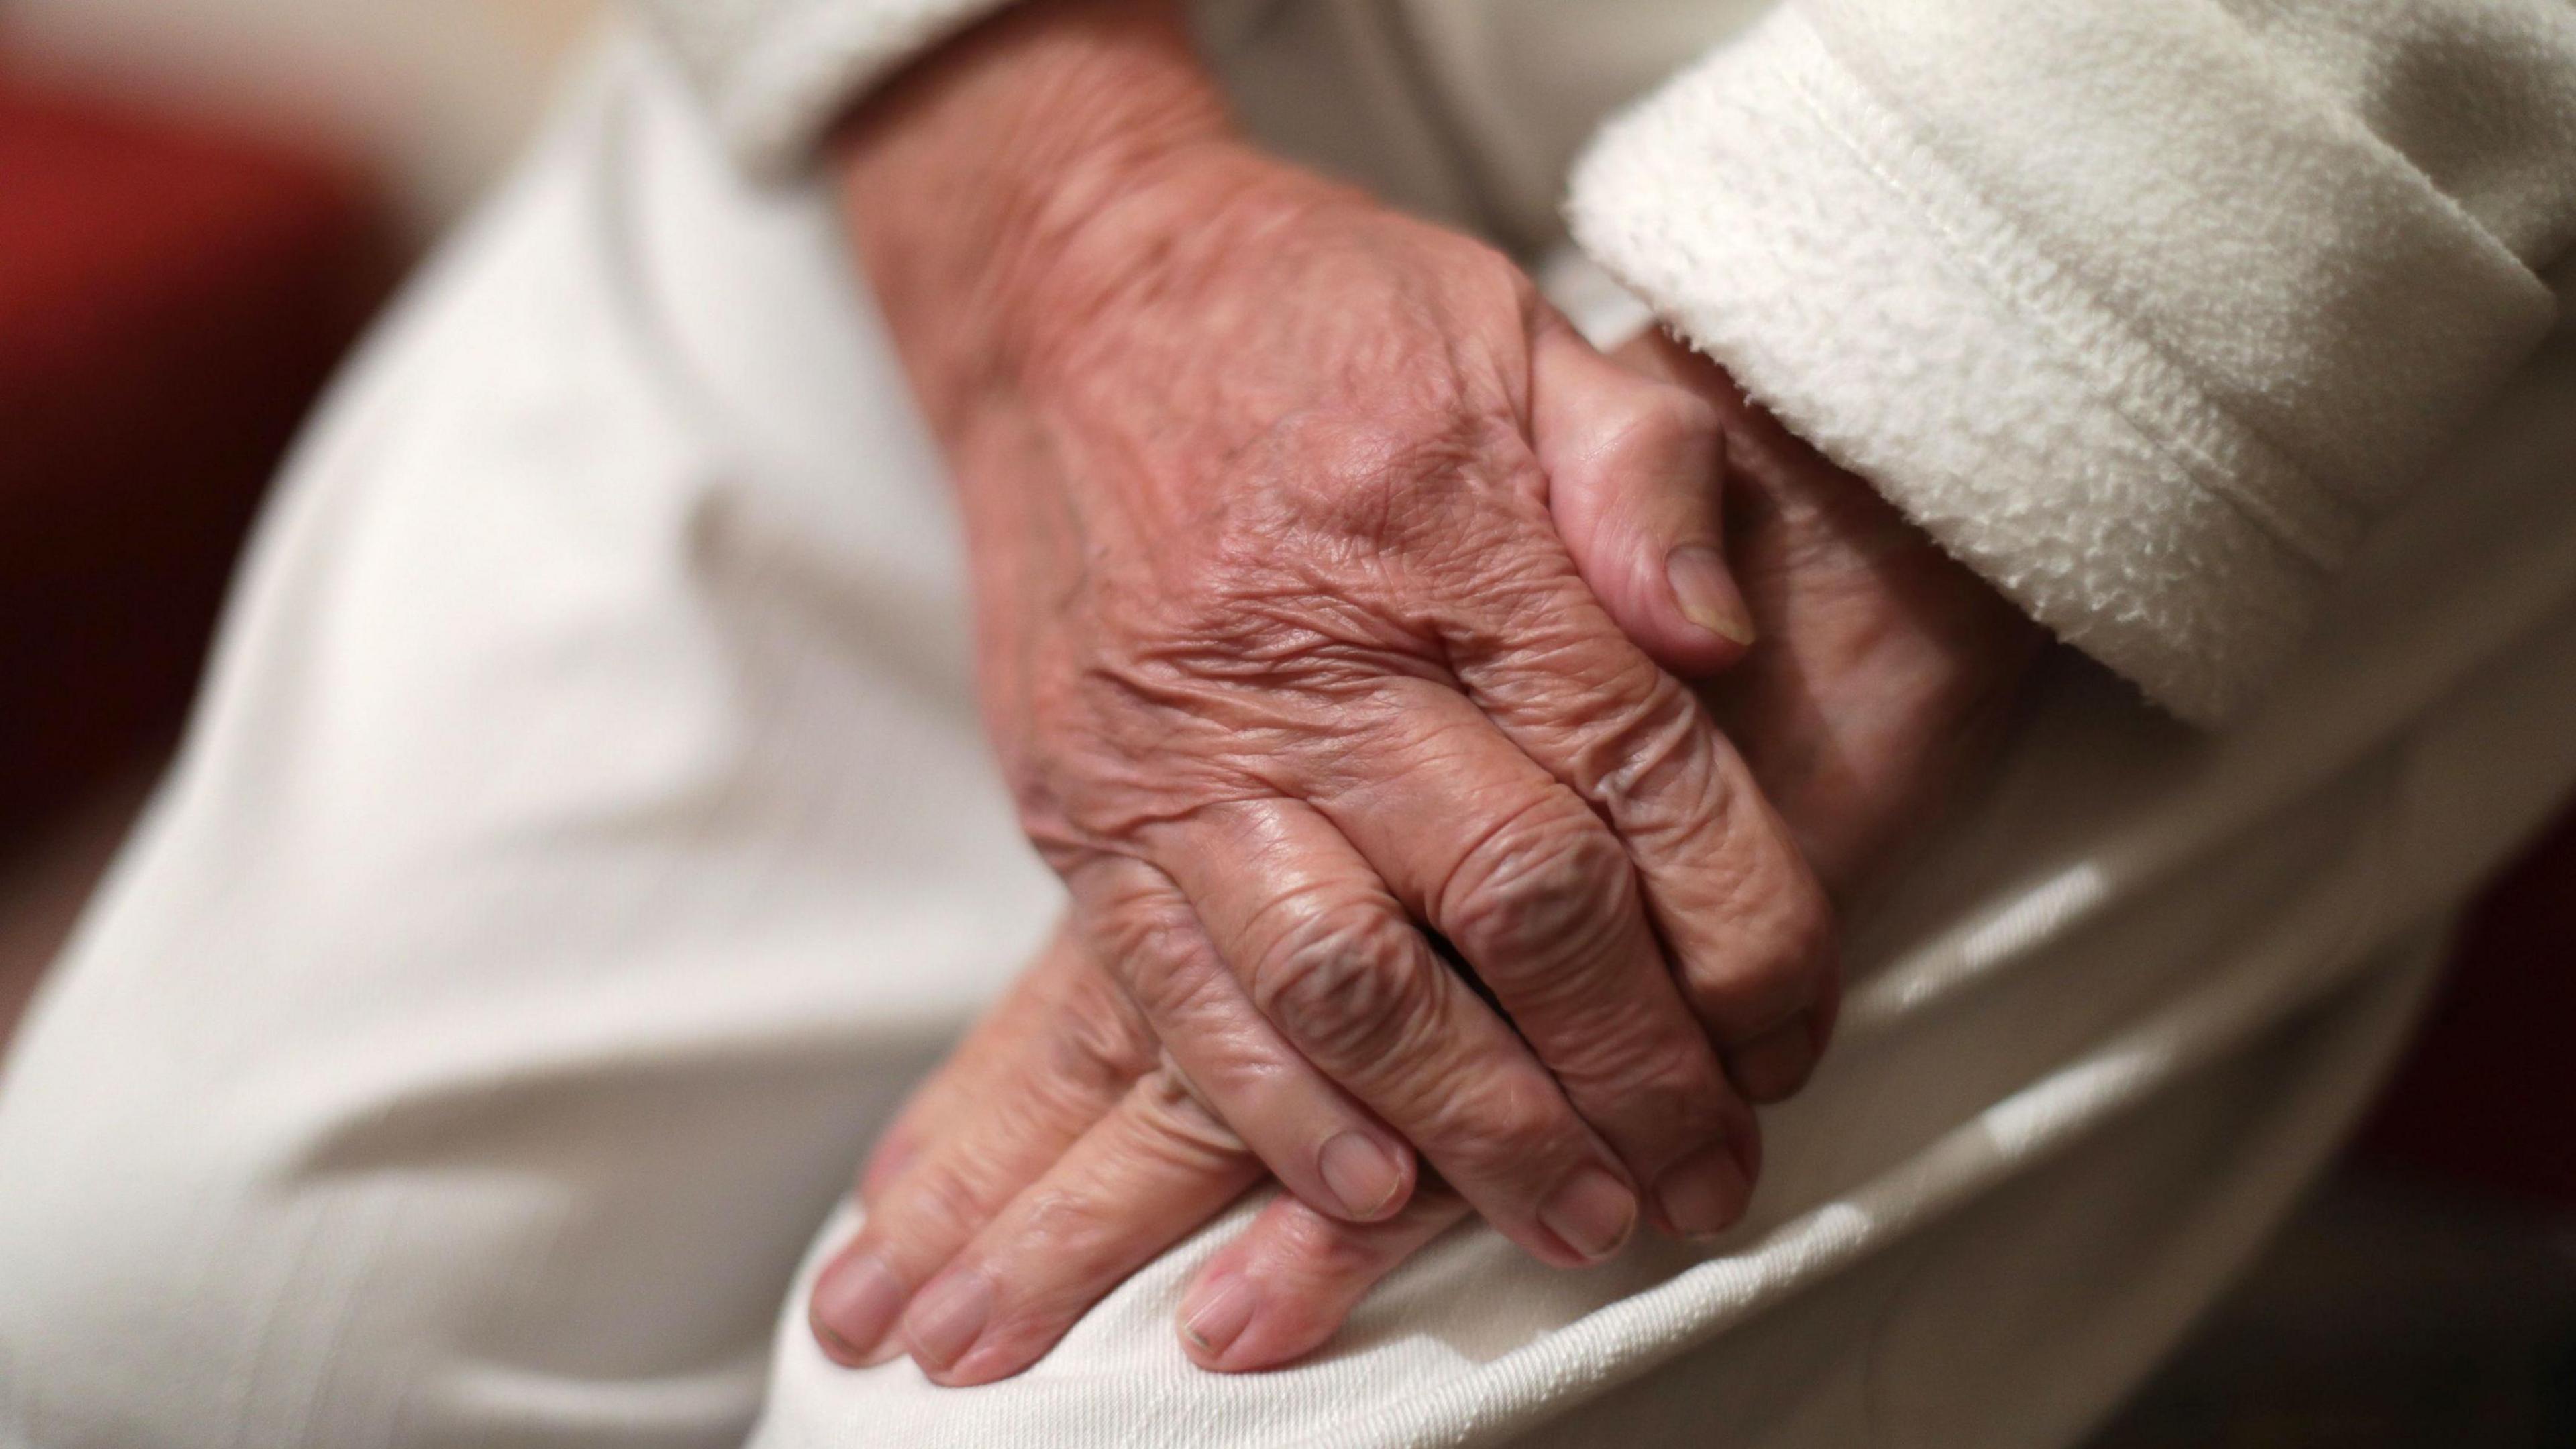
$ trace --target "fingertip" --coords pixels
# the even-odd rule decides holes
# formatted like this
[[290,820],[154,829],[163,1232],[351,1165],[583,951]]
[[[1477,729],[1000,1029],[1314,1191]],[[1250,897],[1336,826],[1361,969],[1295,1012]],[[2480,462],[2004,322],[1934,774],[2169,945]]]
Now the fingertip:
[[858,1368],[867,1366],[867,1356],[841,1336],[830,1324],[815,1316],[809,1309],[809,1328],[818,1346],[828,1360],[843,1368]]
[[1714,675],[1736,664],[1755,640],[1753,619],[1721,544],[1725,446],[1713,411],[1676,386],[1648,381],[1607,363],[1622,381],[1592,389],[1594,396],[1561,400],[1559,411],[1570,414],[1540,453],[1549,475],[1550,510],[1578,572],[1619,629],[1662,668],[1687,679]]
[[1635,610],[1610,609],[1614,622],[1630,641],[1661,669],[1679,679],[1694,682],[1713,679],[1735,668],[1750,652],[1748,644],[1687,617],[1667,598]]
[[1622,633],[1662,670],[1686,682],[1713,679],[1736,667],[1749,653],[1748,645],[1686,617],[1659,583],[1649,603],[1627,608],[1604,598],[1613,621]]
[[1371,1287],[1469,1212],[1450,1187],[1432,1178],[1395,1219],[1363,1226],[1338,1222],[1287,1196],[1275,1201],[1195,1275],[1176,1315],[1175,1328],[1186,1356],[1199,1367],[1217,1372],[1256,1372],[1289,1366],[1327,1345]]
[[872,1251],[850,1248],[832,1260],[817,1279],[808,1299],[809,1324],[826,1356],[845,1367],[862,1367],[886,1360],[872,1356],[886,1340],[909,1296],[903,1281],[883,1259]]
[[1711,544],[1683,543],[1665,554],[1664,575],[1672,606],[1697,662],[1712,670],[1733,664],[1755,643],[1756,631],[1749,609],[1724,554]]
[[1671,534],[1631,512],[1603,520],[1575,552],[1578,568],[1616,627],[1660,667],[1683,679],[1706,679],[1731,669],[1744,658],[1758,637],[1751,613],[1722,548],[1708,540],[1668,544]]
[[1721,1140],[1666,1170],[1655,1186],[1655,1205],[1660,1227],[1669,1235],[1691,1241],[1707,1241],[1739,1222],[1749,1202],[1752,1185],[1732,1144]]
[[900,1331],[913,1358],[934,1381],[944,1384],[985,1381],[971,1376],[979,1366],[969,1361],[993,1313],[996,1298],[990,1279],[971,1269],[951,1269],[929,1284],[905,1312]]
[[1177,1328],[1189,1357],[1206,1367],[1226,1367],[1230,1352],[1258,1314],[1262,1296],[1252,1277],[1236,1268],[1203,1272],[1183,1300],[1177,1319]]
[[1802,1011],[1790,1020],[1729,1051],[1728,1059],[1735,1085],[1748,1101],[1758,1105],[1776,1104],[1797,1094],[1810,1078],[1820,1058],[1819,1036],[1813,1011]]
[[1838,1024],[1843,995],[1839,965],[1837,960],[1830,963],[1824,975],[1818,1001],[1811,1014],[1812,1042],[1815,1051],[1821,1056],[1831,1044]]
[[919,1333],[907,1332],[913,1358],[926,1376],[941,1387],[974,1387],[1008,1379],[1030,1370],[1052,1353],[1087,1308],[1030,1299],[1005,1291],[987,1307],[988,1317],[974,1326],[963,1350],[951,1353],[951,1347],[936,1341],[942,1329],[926,1324]]
[[1015,1376],[1033,1366],[1041,1354],[1005,1357],[997,1352],[979,1348],[973,1355],[949,1365],[937,1368],[923,1367],[924,1376],[941,1388],[971,1388],[998,1382]]
[[1262,1281],[1250,1267],[1221,1269],[1211,1264],[1185,1298],[1175,1324],[1185,1355],[1198,1367],[1220,1373],[1253,1373],[1287,1367],[1321,1347],[1339,1327],[1340,1313],[1300,1303],[1294,1291],[1283,1292]]
[[1317,1170],[1335,1201],[1323,1207],[1357,1223],[1381,1220],[1401,1210],[1409,1198],[1416,1177],[1412,1152],[1401,1144],[1390,1146],[1361,1131],[1337,1133],[1317,1153]]
[[1574,1256],[1574,1266],[1593,1266],[1613,1256],[1628,1242],[1637,1222],[1639,1204],[1636,1195],[1616,1175],[1597,1165],[1586,1165],[1573,1172],[1538,1208],[1539,1222]]
[[1345,1226],[1288,1197],[1268,1207],[1246,1231],[1195,1273],[1175,1315],[1175,1328],[1186,1356],[1199,1368],[1226,1373],[1256,1372],[1287,1366],[1324,1344],[1338,1328],[1351,1303],[1377,1275],[1352,1247],[1401,1228]]

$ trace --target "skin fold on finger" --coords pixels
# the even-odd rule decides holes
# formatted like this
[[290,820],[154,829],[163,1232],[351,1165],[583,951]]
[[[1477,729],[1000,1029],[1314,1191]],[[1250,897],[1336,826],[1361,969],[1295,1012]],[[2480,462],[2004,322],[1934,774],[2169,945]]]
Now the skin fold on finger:
[[1469,1205],[1443,1185],[1427,1182],[1403,1213],[1380,1223],[1351,1224],[1328,1218],[1291,1199],[1275,1200],[1193,1277],[1174,1319],[1183,1350],[1201,1367],[1228,1372],[1256,1371],[1288,1365],[1325,1344],[1375,1283],[1470,1214]]
[[1755,621],[1728,561],[1723,528],[1725,447],[1719,411],[1687,387],[1603,356],[1561,322],[1541,329],[1533,344],[1531,405],[1534,449],[1547,479],[1549,510],[1583,580],[1626,636],[1663,667],[1687,679],[1710,676],[1738,662],[1755,639]]
[[[1732,1086],[1648,919],[1630,854],[1582,799],[1531,761],[1456,693],[1424,683],[1407,685],[1401,727],[1385,734],[1317,804],[1409,912],[1426,921],[1464,957],[1581,1116],[1606,1139],[1647,1192],[1649,1218],[1662,1231],[1694,1238],[1721,1231],[1739,1214],[1750,1191],[1754,1120]],[[1457,822],[1445,830],[1424,829],[1422,821]],[[1730,1144],[1733,1161],[1707,1150]]]
[[808,1302],[809,1325],[827,1356],[848,1367],[883,1362],[901,1352],[888,1335],[917,1286],[929,1279],[985,1222],[1118,1104],[1155,1061],[1153,1043],[1124,997],[1063,932],[907,1107],[889,1138],[909,1144],[898,1156],[883,1154],[872,1163],[863,1199],[870,1209],[862,1228],[819,1272]]
[[1287,1188],[1323,1212],[1358,1222],[1396,1212],[1412,1191],[1416,1162],[1411,1144],[1318,1069],[1267,1020],[1219,955],[1190,902],[1168,875],[1142,861],[1111,860],[1074,878],[1079,915],[1095,942],[1095,955],[1112,965],[1185,1084],[1260,1156]]
[[1468,696],[1521,751],[1599,812],[1636,864],[1650,918],[1676,969],[1690,1002],[1720,1047],[1750,1040],[1814,1007],[1836,967],[1830,904],[1787,826],[1770,806],[1741,758],[1690,692],[1623,637],[1567,563],[1559,578],[1537,569],[1521,595],[1499,599],[1491,617],[1466,627],[1453,646],[1453,659]]
[[956,1125],[974,1121],[981,1106],[1004,1094],[1042,1058],[1030,1048],[1071,1023],[1099,1023],[1089,1043],[1094,1048],[1071,1060],[1097,1062],[1111,1068],[1108,1080],[1095,1085],[1100,1110],[1062,1130],[1066,1142],[1120,1096],[1151,1054],[1137,1020],[1127,1013],[1112,981],[1086,958],[1069,922],[1060,922],[1043,948],[995,1007],[983,1015],[941,1063],[909,1096],[864,1163],[856,1191],[862,1205],[872,1205],[918,1161],[925,1143],[943,1138]]
[[[1561,1087],[1518,1036],[1445,965],[1379,877],[1330,823],[1304,805],[1278,802],[1201,812],[1168,851],[1183,886],[1252,999],[1289,1042],[1399,1132],[1501,1231],[1544,1261],[1567,1267],[1597,1261],[1623,1245],[1639,1214],[1636,1189],[1624,1166],[1568,1103]],[[1243,859],[1262,863],[1257,873],[1228,867]]]
[[1180,1084],[1159,1072],[1140,1080],[1114,1111],[1072,1146],[1042,1179],[1022,1191],[915,1297],[901,1324],[902,1341],[925,1373],[943,1386],[979,1385],[1018,1373],[1041,1358],[1092,1305],[1150,1260],[1216,1215],[1265,1175],[1259,1161]]

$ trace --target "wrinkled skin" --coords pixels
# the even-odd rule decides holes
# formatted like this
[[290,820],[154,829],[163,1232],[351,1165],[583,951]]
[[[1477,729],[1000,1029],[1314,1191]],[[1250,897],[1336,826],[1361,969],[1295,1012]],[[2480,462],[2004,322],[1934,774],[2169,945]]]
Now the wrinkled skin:
[[[1583,348],[1492,253],[1295,176],[1188,233],[1209,254],[1168,260],[1157,297],[1094,314],[1061,360],[1049,359],[955,451],[972,484],[989,715],[1029,833],[1073,889],[1083,936],[1123,979],[1197,1089],[1248,1133],[1284,1118],[1251,1102],[1252,1088],[1313,1064],[1419,1149],[1504,1229],[1558,1262],[1598,1257],[1618,1235],[1554,1232],[1546,1194],[1573,1175],[1644,1186],[1700,1147],[1749,1134],[1712,1050],[1752,1043],[1828,998],[1823,902],[1778,820],[1683,686],[1623,636],[1584,586],[1548,515],[1533,434],[1534,353]],[[1510,1011],[1531,1052],[1424,948],[1416,920],[1442,932]],[[1350,1112],[1297,1125],[1272,1145],[1292,1175],[1333,1135],[1372,1127]],[[1246,999],[1275,1032],[1199,1029],[1223,998]],[[1283,316],[1253,296],[1331,296],[1330,310]],[[1390,1180],[1343,1205],[1364,1217],[1401,1192]]]
[[[864,1247],[947,1268],[914,1303],[903,1332],[868,1354],[832,1340],[833,1294],[848,1287],[827,1274],[816,1296],[816,1328],[836,1353],[873,1362],[910,1350],[941,1383],[985,1382],[1031,1364],[1100,1296],[1265,1176],[1257,1158],[1158,1053],[1154,1031],[1077,939],[1064,934],[911,1103],[863,1177]],[[1995,745],[2041,636],[2034,626],[1901,518],[1857,477],[1834,466],[1747,403],[1720,370],[1655,337],[1621,354],[1640,373],[1681,380],[1726,426],[1734,556],[1763,642],[1704,694],[1832,887],[1846,893],[1921,826]],[[1277,1199],[1203,1269],[1183,1299],[1179,1324],[1185,1351],[1205,1367],[1241,1371],[1285,1364],[1322,1344],[1372,1284],[1471,1210],[1452,1188],[1429,1180],[1396,1213],[1368,1223],[1339,1219],[1289,1195]],[[1571,470],[1550,501],[1588,576],[1616,571],[1636,483],[1618,472]]]
[[[1615,1253],[1641,1216],[1678,1235],[1715,1233],[1740,1215],[1759,1161],[1750,1101],[1794,1092],[1821,1051],[1836,1002],[1829,906],[1794,838],[1708,715],[1665,667],[1717,667],[1742,654],[1743,605],[1717,554],[1719,411],[1695,390],[1600,358],[1498,253],[1262,155],[1228,135],[1163,3],[1059,0],[1006,17],[911,74],[853,123],[843,181],[852,227],[907,369],[949,460],[969,530],[987,721],[1029,835],[1072,889],[1066,960],[1100,962],[1116,1009],[1072,1011],[1027,1049],[1097,1086],[1139,1065],[1131,1027],[1154,1042],[1154,1138],[1220,1202],[1262,1164],[1302,1200],[1344,1222],[1406,1220],[1422,1161],[1462,1200],[1543,1261],[1574,1266]],[[996,1259],[945,1254],[891,1213],[826,1276],[825,1343],[849,1361],[884,1352],[899,1309],[904,1344],[950,1382],[1016,1372],[1088,1301]],[[1605,546],[1590,587],[1549,507],[1551,478],[1645,478],[1659,535]],[[1027,1227],[1071,1265],[1080,1212],[1052,1191],[1026,1203]],[[921,1179],[922,1216],[962,1224],[999,1205],[946,1177]],[[1422,924],[1456,948],[1492,1004],[1437,955]],[[1095,1277],[1133,1266],[1125,1241],[1091,1259]],[[1680,545],[1706,556],[1688,577],[1661,562]],[[1099,133],[1068,138],[1044,127],[1067,115]],[[1066,1094],[1037,1082],[1022,1117]]]

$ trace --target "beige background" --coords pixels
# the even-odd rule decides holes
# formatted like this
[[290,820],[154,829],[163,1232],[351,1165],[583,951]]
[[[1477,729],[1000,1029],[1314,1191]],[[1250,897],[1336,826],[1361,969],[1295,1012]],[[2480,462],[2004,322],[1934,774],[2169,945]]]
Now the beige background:
[[0,7],[0,42],[20,66],[68,73],[170,106],[211,108],[286,131],[332,137],[379,165],[413,226],[425,233],[455,214],[508,159],[537,117],[560,59],[602,6],[599,0],[10,0]]

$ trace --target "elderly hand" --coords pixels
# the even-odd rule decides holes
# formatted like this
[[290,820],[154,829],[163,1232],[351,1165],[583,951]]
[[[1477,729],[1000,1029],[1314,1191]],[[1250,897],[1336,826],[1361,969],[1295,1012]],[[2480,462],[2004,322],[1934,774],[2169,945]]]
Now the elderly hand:
[[[1734,558],[1765,636],[1750,658],[1707,693],[1831,885],[1847,890],[1930,815],[1997,740],[2041,632],[1850,473],[1835,467],[1750,405],[1717,368],[1656,336],[1622,353],[1632,366],[1691,386],[1727,423]],[[1151,1034],[1078,947],[1061,940],[916,1097],[880,1148],[861,1186],[870,1238],[920,1263],[961,1257],[1014,1284],[1019,1302],[1044,1305],[1008,1353],[963,1374],[934,1360],[925,1365],[941,1382],[976,1382],[1033,1362],[1082,1311],[1143,1263],[1199,1226],[1262,1175],[1253,1157],[1157,1060]],[[1368,1224],[1337,1220],[1292,1197],[1279,1198],[1201,1271],[1180,1305],[1183,1344],[1199,1364],[1230,1371],[1279,1366],[1322,1344],[1372,1284],[1468,1212],[1457,1195],[1431,1182],[1396,1215]],[[1638,596],[1620,592],[1636,538],[1662,506],[1633,472],[1573,467],[1558,478],[1554,513],[1587,570],[1628,619]],[[833,1277],[817,1292],[816,1323],[828,1340]]]
[[[1847,896],[1930,819],[1999,744],[2023,680],[2046,640],[2043,631],[1970,571],[1951,559],[1858,476],[1836,466],[1747,400],[1724,371],[1656,332],[1621,350],[1623,362],[1688,386],[1720,413],[1726,427],[1732,560],[1764,639],[1742,664],[1703,692],[1836,896]],[[1282,1365],[1322,1345],[1374,1283],[1465,1215],[1464,1206],[1434,1185],[1388,1222],[1338,1222],[1288,1198],[1273,1203],[1198,1273],[1180,1305],[1180,1335],[1191,1357],[1205,1367],[1246,1371]],[[1636,481],[1601,474],[1558,489],[1555,511],[1589,576],[1610,576],[1625,556]],[[1184,1231],[1139,1197],[1119,1209],[1127,1237],[1177,1241]],[[1062,1158],[1067,1163],[1103,1145],[1088,1135]],[[943,1150],[971,1154],[962,1138],[948,1138]]]
[[[1793,1091],[1820,1048],[1834,999],[1827,904],[1786,829],[1688,691],[1624,633],[1586,586],[1547,508],[1550,472],[1614,466],[1667,489],[1653,637],[1702,666],[1739,654],[1742,607],[1716,551],[1716,415],[1693,394],[1595,355],[1497,253],[1263,156],[1231,138],[1164,4],[1059,2],[1019,10],[948,48],[854,117],[844,148],[845,209],[901,354],[951,463],[969,531],[988,722],[1029,834],[1072,889],[1074,930],[1150,1030],[1172,1074],[1303,1199],[1353,1221],[1397,1213],[1413,1190],[1416,1149],[1472,1207],[1543,1260],[1574,1266],[1615,1252],[1644,1208],[1668,1231],[1704,1235],[1734,1220],[1750,1187],[1755,1129],[1743,1099]],[[1016,1370],[1068,1320],[972,1251],[946,1267],[901,1235],[873,1232],[834,1273],[823,1320],[851,1356],[872,1351],[904,1305],[915,1354],[960,1380]],[[1454,945],[1509,1021],[1437,955],[1424,926]]]

